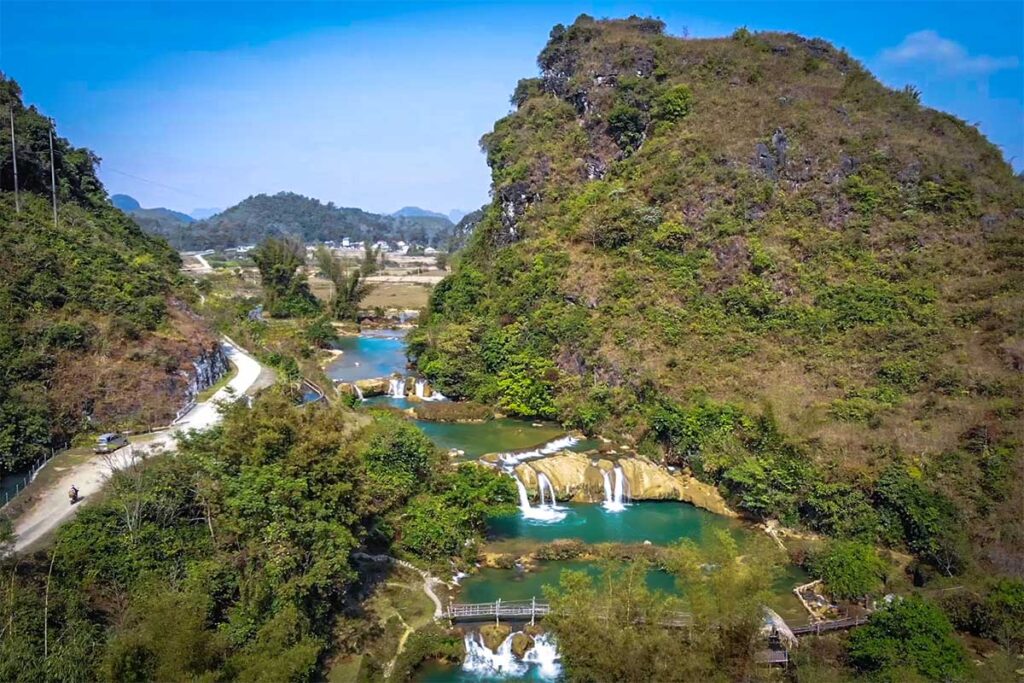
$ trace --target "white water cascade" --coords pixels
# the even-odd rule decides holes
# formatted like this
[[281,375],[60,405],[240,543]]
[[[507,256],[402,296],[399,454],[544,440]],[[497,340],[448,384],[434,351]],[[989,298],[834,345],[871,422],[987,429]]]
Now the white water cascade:
[[631,498],[629,483],[625,476],[621,466],[615,465],[615,477],[614,498],[615,502],[621,505],[629,503]]
[[614,471],[614,485],[607,471],[602,470],[602,474],[604,485],[605,499],[603,503],[604,509],[610,512],[622,512],[625,508],[624,499],[627,495],[625,491],[627,484],[622,468],[616,464]]
[[513,466],[522,462],[552,454],[562,450],[570,448],[579,442],[579,438],[569,435],[552,440],[544,444],[537,448],[525,451],[510,452],[499,454],[498,458],[502,465],[509,466]]
[[547,633],[536,636],[534,646],[526,652],[522,660],[517,659],[512,651],[512,639],[517,634],[513,633],[505,639],[499,647],[497,652],[493,652],[484,645],[482,638],[479,634],[467,634],[464,639],[466,654],[462,667],[464,671],[481,678],[504,677],[521,677],[527,674],[531,665],[535,666],[539,678],[543,680],[558,680],[562,670],[557,645],[552,637]]
[[534,643],[534,647],[525,653],[523,660],[528,663],[536,665],[539,677],[545,680],[557,680],[561,677],[562,669],[557,644],[552,636],[546,633],[537,636]]
[[[564,511],[558,509],[553,505],[544,505],[542,501],[539,507],[533,507],[530,502],[528,494],[524,484],[517,475],[513,474],[517,486],[519,497],[521,513],[525,519],[547,522],[558,522],[565,518],[566,514]],[[552,490],[552,499],[554,495]]]
[[406,380],[403,378],[393,378],[389,380],[389,387],[388,396],[392,398],[405,398],[406,394]]
[[353,383],[352,386],[356,395],[361,402],[366,400],[361,389],[357,384]]
[[425,401],[444,401],[449,400],[442,393],[432,388],[429,397],[426,393],[429,386],[427,381],[424,379],[416,379],[414,386],[414,395],[419,399]]
[[546,474],[542,472],[538,474],[538,491],[540,499],[540,503],[542,507],[545,503],[544,490],[547,489],[550,495],[550,501],[549,505],[556,508],[557,502],[554,488]]

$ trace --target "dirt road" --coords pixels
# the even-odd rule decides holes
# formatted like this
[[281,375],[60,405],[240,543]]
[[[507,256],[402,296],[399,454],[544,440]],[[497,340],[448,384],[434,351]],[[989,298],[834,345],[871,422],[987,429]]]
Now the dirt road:
[[[73,515],[89,497],[98,493],[113,470],[130,463],[133,458],[175,449],[177,435],[192,429],[203,430],[217,423],[220,418],[216,404],[230,396],[229,388],[237,396],[241,396],[256,384],[261,375],[261,366],[254,358],[225,338],[222,342],[226,354],[239,370],[228,384],[207,400],[198,404],[166,431],[133,437],[129,446],[109,455],[96,455],[73,467],[37,499],[31,507],[14,520],[14,531],[16,535],[15,552],[19,552],[31,546]],[[76,486],[83,501],[73,506],[69,502],[68,491],[72,485]]]

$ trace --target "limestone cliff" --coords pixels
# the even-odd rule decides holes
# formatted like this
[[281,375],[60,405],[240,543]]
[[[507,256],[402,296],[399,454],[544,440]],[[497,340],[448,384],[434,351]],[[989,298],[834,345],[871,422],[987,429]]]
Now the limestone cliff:
[[553,455],[521,463],[514,468],[514,472],[531,492],[537,492],[538,473],[543,473],[551,482],[559,500],[568,500],[576,502],[601,502],[604,498],[604,478],[601,471],[611,473],[616,464],[622,468],[631,500],[673,500],[687,502],[720,515],[736,517],[737,513],[730,508],[714,486],[703,483],[680,471],[671,471],[640,456],[633,455],[612,460],[600,457],[597,453],[577,453],[565,451]]

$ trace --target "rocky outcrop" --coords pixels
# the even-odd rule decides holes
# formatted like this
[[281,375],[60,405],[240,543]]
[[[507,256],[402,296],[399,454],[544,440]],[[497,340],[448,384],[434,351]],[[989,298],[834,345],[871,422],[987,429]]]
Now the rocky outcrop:
[[511,633],[511,628],[505,624],[488,624],[480,627],[480,635],[485,646],[493,652],[497,653],[498,650]]
[[364,397],[384,395],[388,393],[389,389],[389,383],[388,378],[376,378],[372,379],[355,380],[354,384],[359,387]]
[[523,632],[517,632],[512,636],[511,647],[512,651],[516,658],[521,660],[526,654],[535,644],[534,639],[529,635]]
[[733,517],[739,516],[728,505],[714,486],[701,482],[681,471],[672,471],[641,456],[632,455],[611,459],[595,452],[587,453],[560,452],[554,455],[521,463],[513,469],[528,490],[536,492],[538,476],[541,472],[550,480],[559,500],[596,503],[604,500],[604,477],[601,471],[611,473],[616,465],[622,468],[631,500],[672,500],[686,502],[718,514]]
[[216,341],[203,350],[192,360],[193,372],[183,371],[189,379],[186,394],[186,403],[193,401],[200,392],[216,383],[228,370],[229,366],[227,357],[220,343]]

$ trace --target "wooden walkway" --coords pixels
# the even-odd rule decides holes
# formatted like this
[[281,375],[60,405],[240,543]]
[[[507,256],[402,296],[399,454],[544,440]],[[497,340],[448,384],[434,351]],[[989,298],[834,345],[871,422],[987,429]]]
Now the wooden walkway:
[[[448,606],[447,613],[448,618],[453,622],[466,621],[477,621],[506,619],[516,621],[528,620],[532,622],[549,614],[551,610],[549,603],[537,601],[533,599],[528,601],[498,601],[486,603],[453,603]],[[666,619],[661,622],[662,626],[673,628],[684,628],[692,625],[692,619],[690,615],[685,613],[670,613]]]
[[[452,603],[447,606],[446,615],[451,622],[497,620],[506,619],[514,621],[534,621],[547,615],[552,611],[548,602],[539,602],[535,599],[520,601],[498,601],[485,603]],[[868,616],[857,616],[828,621],[817,622],[792,627],[791,631],[795,636],[818,635],[834,631],[851,629],[867,623]],[[692,625],[692,616],[686,613],[670,613],[660,624],[672,628],[685,628]]]
[[804,625],[792,627],[791,630],[795,636],[808,635],[818,635],[832,631],[850,629],[868,623],[868,616],[859,616],[857,617],[851,617],[835,620],[811,623]]

